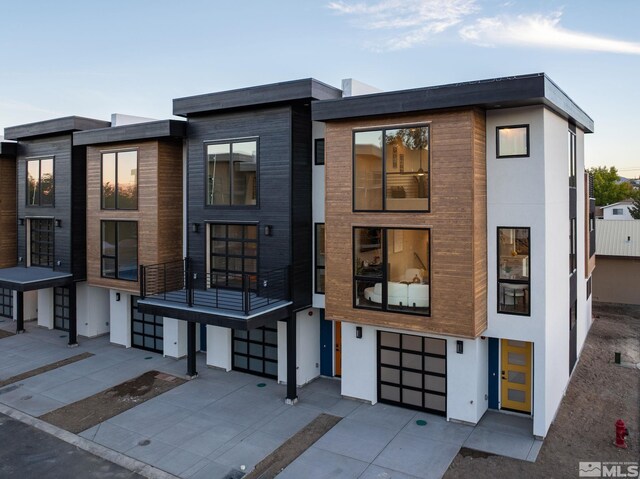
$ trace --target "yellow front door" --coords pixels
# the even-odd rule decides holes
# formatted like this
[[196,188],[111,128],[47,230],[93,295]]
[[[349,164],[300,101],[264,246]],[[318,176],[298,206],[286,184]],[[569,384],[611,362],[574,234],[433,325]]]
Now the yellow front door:
[[532,343],[521,341],[502,339],[501,344],[501,408],[527,413],[531,413],[531,386],[532,382],[531,373],[531,347]]

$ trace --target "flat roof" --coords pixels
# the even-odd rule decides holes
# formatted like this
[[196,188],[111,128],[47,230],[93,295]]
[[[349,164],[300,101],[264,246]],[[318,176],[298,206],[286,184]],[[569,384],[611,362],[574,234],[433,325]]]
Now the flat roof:
[[0,141],[0,156],[8,156],[15,157],[17,153],[17,144],[13,142],[10,142]]
[[303,100],[323,100],[335,98],[339,98],[343,95],[341,90],[311,78],[309,78],[225,91],[173,99],[173,115],[183,116],[228,110],[293,102]]
[[32,123],[8,127],[4,129],[6,139],[16,140],[67,133],[75,131],[86,130],[109,127],[111,122],[76,116],[64,117]]
[[0,269],[0,287],[6,288],[22,292],[46,288],[66,285],[72,282],[73,276],[71,273],[55,271],[49,268],[35,267],[12,267],[8,268]]
[[74,145],[88,145],[112,143],[136,140],[143,140],[165,138],[184,138],[186,134],[186,122],[181,120],[162,120],[156,121],[137,123],[113,127],[102,128],[75,132],[73,133]]
[[587,133],[592,133],[594,129],[594,121],[544,73],[531,74],[435,86],[399,91],[378,93],[335,99],[316,101],[312,102],[312,119],[318,121],[327,121],[351,118],[400,114],[428,110],[465,107],[481,107],[487,109],[495,109],[534,105],[544,105],[563,117],[574,122]]

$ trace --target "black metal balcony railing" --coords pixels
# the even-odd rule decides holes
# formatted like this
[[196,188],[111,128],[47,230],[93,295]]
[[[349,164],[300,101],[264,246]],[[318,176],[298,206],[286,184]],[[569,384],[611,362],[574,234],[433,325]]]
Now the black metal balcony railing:
[[210,273],[192,268],[189,258],[183,260],[153,265],[140,265],[140,299],[151,298],[159,299],[166,301],[185,304],[189,307],[195,306],[216,309],[242,312],[246,315],[261,308],[289,299],[289,289],[290,267],[252,274],[226,273]]

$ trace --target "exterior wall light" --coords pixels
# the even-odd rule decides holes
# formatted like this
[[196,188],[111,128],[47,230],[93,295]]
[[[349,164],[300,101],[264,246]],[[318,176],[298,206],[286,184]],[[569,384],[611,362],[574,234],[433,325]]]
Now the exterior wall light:
[[199,223],[193,223],[192,226],[192,232],[197,233],[199,232]]
[[26,223],[25,222],[24,218],[18,218],[18,224],[22,226]]
[[55,219],[55,225],[57,228],[61,228],[61,223],[62,225],[61,219]]
[[356,326],[356,338],[361,339],[362,337],[362,327],[360,326]]
[[118,292],[116,292],[115,297],[116,301],[120,301],[121,297],[120,293]]
[[463,341],[461,340],[457,340],[456,343],[456,353],[461,354],[463,354]]
[[272,225],[265,225],[264,228],[264,235],[267,236],[272,236]]

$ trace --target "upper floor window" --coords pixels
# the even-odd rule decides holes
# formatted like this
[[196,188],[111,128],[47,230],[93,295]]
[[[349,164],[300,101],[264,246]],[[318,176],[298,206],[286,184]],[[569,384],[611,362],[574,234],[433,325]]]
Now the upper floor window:
[[621,208],[613,208],[612,210],[612,214],[615,215],[623,215],[623,209]]
[[353,207],[355,211],[429,211],[429,126],[417,126],[392,129],[354,132],[354,137],[353,198]]
[[27,160],[27,206],[54,206],[54,162],[53,158],[43,158]]
[[315,140],[315,165],[325,165],[325,141],[322,137]]
[[570,218],[570,230],[569,234],[570,242],[570,253],[569,257],[570,269],[570,274],[572,274],[576,271],[577,265],[577,237],[576,218]]
[[119,152],[102,153],[102,209],[116,209],[135,210],[138,206],[138,155],[137,151],[121,151]]
[[29,266],[54,267],[54,218],[32,218],[28,220],[29,242]]
[[529,147],[529,125],[515,125],[511,126],[502,126],[496,128],[496,155],[498,158],[521,157],[526,157],[530,156]]
[[498,313],[530,315],[530,228],[498,227]]
[[576,186],[576,136],[574,132],[570,131],[568,133],[568,162],[569,186],[575,188]]
[[354,230],[354,307],[426,315],[430,315],[430,229],[373,228],[357,226]]
[[257,140],[239,140],[237,141],[206,144],[207,166],[207,191],[206,204],[219,206],[240,205],[257,205],[257,182],[258,144]]
[[131,281],[137,281],[138,275],[138,226],[137,222],[131,221],[101,221],[101,273],[102,277],[119,279]]
[[325,294],[325,223],[316,223],[315,226],[315,294]]

